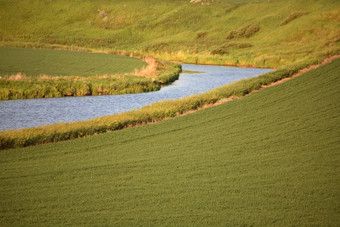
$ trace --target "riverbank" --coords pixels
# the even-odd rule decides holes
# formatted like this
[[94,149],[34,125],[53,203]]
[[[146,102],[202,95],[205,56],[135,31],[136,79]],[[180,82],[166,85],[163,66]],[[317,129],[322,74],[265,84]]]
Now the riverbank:
[[57,51],[53,45],[45,45],[51,49],[0,48],[0,58],[2,59],[0,69],[0,100],[43,98],[73,96],[106,95],[127,94],[148,92],[159,90],[162,85],[171,83],[177,79],[181,70],[181,65],[137,54],[121,53],[115,53],[121,55],[115,55],[107,51],[98,52],[94,50],[82,48],[76,51],[68,51],[73,47],[58,46]]
[[136,125],[145,124],[153,122],[157,122],[164,119],[175,117],[188,111],[195,110],[205,105],[210,105],[229,97],[241,97],[272,83],[292,76],[299,71],[316,64],[320,64],[328,55],[317,58],[308,58],[298,64],[291,65],[256,77],[239,81],[213,90],[205,93],[177,100],[170,100],[158,102],[142,108],[138,110],[130,111],[120,114],[102,117],[86,121],[70,123],[63,123],[27,129],[5,131],[0,133],[0,148],[5,149],[28,146],[45,143],[54,142],[72,139],[89,136],[95,134],[118,130],[128,127],[132,127]]
[[191,61],[182,60],[174,59],[166,59],[169,61],[177,63],[186,64],[206,65],[217,66],[235,67],[244,68],[252,68],[269,69],[275,69],[278,67],[271,67],[251,65],[243,64],[245,65],[240,64],[224,63],[216,64],[218,63],[205,63],[204,61],[199,63]]
[[310,66],[300,70],[294,74],[290,77],[284,78],[279,80],[275,82],[273,82],[267,85],[263,85],[259,88],[251,91],[250,93],[245,95],[241,97],[237,96],[231,96],[227,98],[223,99],[220,100],[215,103],[211,104],[208,104],[198,108],[195,110],[191,110],[178,115],[179,116],[183,116],[188,114],[195,113],[196,111],[215,106],[220,105],[233,100],[248,96],[256,92],[258,92],[265,88],[274,86],[282,83],[297,77],[303,74],[304,73],[317,69],[319,67],[329,63],[339,58],[340,58],[340,55],[334,55],[324,59],[321,63],[313,65]]
[[203,71],[204,73],[189,74],[185,72],[181,73],[179,79],[168,85],[164,86],[158,91],[135,94],[75,97],[54,98],[40,99],[0,101],[0,130],[5,130],[34,127],[64,122],[71,122],[87,120],[103,116],[112,115],[136,109],[164,100],[172,100],[206,92],[216,88],[239,80],[257,76],[271,70],[265,69],[256,69],[231,67],[213,66],[191,65],[183,64],[182,69],[188,69],[194,71]]

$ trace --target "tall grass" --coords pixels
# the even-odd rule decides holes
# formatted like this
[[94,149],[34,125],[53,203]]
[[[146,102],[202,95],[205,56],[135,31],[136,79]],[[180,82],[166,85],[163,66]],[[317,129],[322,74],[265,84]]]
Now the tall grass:
[[198,108],[208,104],[213,104],[220,100],[233,96],[241,97],[255,90],[284,78],[290,77],[295,73],[311,65],[320,63],[325,56],[324,55],[317,58],[308,58],[293,65],[287,66],[281,69],[261,75],[255,78],[245,79],[213,90],[205,93],[176,100],[168,100],[155,103],[137,110],[130,111],[115,115],[101,117],[90,120],[71,123],[63,123],[26,129],[4,131],[0,133],[0,149],[6,149],[20,147],[52,142],[67,140],[120,129],[136,125],[159,121],[166,118],[173,117]]
[[111,95],[118,94],[137,93],[160,90],[160,84],[151,79],[138,76],[110,76],[99,78],[98,77],[90,78],[71,77],[51,78],[46,76],[41,78],[34,78],[17,80],[5,79],[0,79],[0,100],[20,99],[41,98],[45,98],[71,96],[102,95]]

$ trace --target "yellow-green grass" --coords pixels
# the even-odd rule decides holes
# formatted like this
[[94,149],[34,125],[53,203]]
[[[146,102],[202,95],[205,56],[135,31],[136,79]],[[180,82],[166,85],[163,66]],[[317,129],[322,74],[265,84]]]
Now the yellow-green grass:
[[178,78],[179,73],[181,69],[179,65],[153,59],[149,60],[149,64],[139,59],[126,56],[103,53],[96,53],[64,50],[42,49],[6,48],[2,47],[0,50],[0,100],[31,98],[96,95],[106,95],[147,92],[159,90],[161,86],[160,82],[165,83],[171,82]]
[[[147,1],[133,0],[128,1],[118,0],[112,3],[102,0],[69,1],[17,0],[1,0],[0,5],[0,46],[15,47],[32,47],[36,48],[49,47],[76,49],[92,49],[105,52],[124,52],[133,55],[146,55],[168,60],[178,60],[190,63],[241,65],[280,68],[297,63],[305,58],[316,58],[320,55],[330,55],[339,53],[340,49],[340,17],[340,2],[336,0],[288,0],[260,1],[244,0],[204,1],[206,4],[193,4],[186,0],[151,0]],[[40,84],[34,80],[26,84],[7,82],[8,89],[0,91],[0,99],[55,97],[74,95],[94,95],[132,93],[158,90],[161,86],[150,79],[130,76],[126,81],[119,77],[112,81],[63,81],[57,86],[50,86],[51,81]],[[170,72],[162,73],[163,78],[155,81],[170,82],[178,78],[178,66],[169,66]]]
[[[166,59],[175,59],[187,62],[248,65],[275,67],[292,63],[303,57],[331,50],[339,50],[340,23],[340,2],[336,0],[297,0],[245,1],[239,0],[215,1],[208,4],[191,4],[189,0],[150,0],[146,1],[134,0],[126,1],[118,0],[113,3],[105,0],[91,1],[70,1],[62,0],[56,1],[34,0],[2,0],[0,10],[0,35],[1,45],[14,46],[24,46],[65,45],[75,47],[85,47],[115,51],[120,50],[143,53]],[[250,36],[238,36],[232,39],[227,39],[230,32],[237,31],[246,26],[257,26],[259,30]],[[227,46],[223,54],[214,54],[214,50]],[[289,22],[283,26],[279,26],[290,17]],[[300,14],[292,20],[293,16]]]
[[195,226],[199,225],[216,226],[339,226],[340,198],[339,182],[340,142],[340,105],[338,101],[340,97],[340,59],[281,84],[264,89],[249,96],[192,114],[158,123],[75,140],[26,148],[0,151],[0,222],[2,226],[25,225],[87,225],[148,226],[152,225]]

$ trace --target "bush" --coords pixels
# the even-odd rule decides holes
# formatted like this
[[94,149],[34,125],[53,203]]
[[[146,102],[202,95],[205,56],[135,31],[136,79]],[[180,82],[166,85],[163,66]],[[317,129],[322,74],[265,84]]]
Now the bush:
[[228,54],[227,48],[223,46],[221,47],[220,47],[211,51],[211,54],[216,55],[223,55]]
[[293,20],[294,20],[304,15],[309,14],[306,12],[295,12],[291,14],[283,20],[280,24],[280,26],[286,25],[287,24]]
[[232,48],[233,47],[243,49],[241,48],[245,48],[252,47],[252,44],[246,43],[235,43],[232,42],[228,43],[223,46]]
[[259,25],[251,24],[246,26],[245,26],[233,31],[229,32],[228,36],[225,38],[229,39],[244,38],[248,38],[250,37],[259,31],[260,29]]
[[152,44],[148,46],[145,48],[143,49],[147,52],[163,52],[167,51],[171,49],[169,44],[164,42],[162,42],[160,43]]
[[197,32],[196,37],[198,39],[205,38],[207,36],[207,32],[203,31],[199,31],[201,32]]
[[231,43],[228,43],[218,48],[211,51],[210,53],[213,55],[224,55],[229,53],[228,50],[228,49],[233,48],[241,48],[239,49],[245,48],[252,47],[252,45],[248,43],[235,43],[229,42]]

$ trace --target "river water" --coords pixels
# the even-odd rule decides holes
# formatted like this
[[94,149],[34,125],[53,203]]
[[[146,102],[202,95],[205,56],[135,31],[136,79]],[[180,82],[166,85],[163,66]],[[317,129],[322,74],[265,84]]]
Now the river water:
[[119,95],[94,96],[76,97],[50,98],[18,100],[0,101],[0,130],[16,129],[33,127],[62,122],[70,122],[90,119],[106,115],[110,115],[134,109],[137,109],[155,102],[168,99],[175,99],[205,92],[232,82],[247,78],[254,77],[272,70],[269,69],[243,68],[184,64],[182,66],[183,70],[198,71],[205,73],[194,73],[196,74],[181,73],[179,79],[172,84],[164,87],[160,91],[146,93]]

